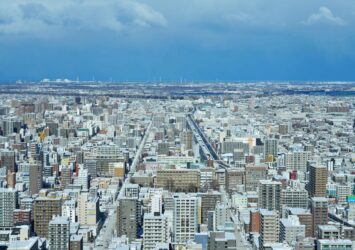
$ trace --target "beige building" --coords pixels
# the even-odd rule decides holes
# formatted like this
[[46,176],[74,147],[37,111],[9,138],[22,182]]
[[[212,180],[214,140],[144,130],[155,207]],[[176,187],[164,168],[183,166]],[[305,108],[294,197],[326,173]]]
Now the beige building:
[[276,211],[269,211],[261,208],[260,213],[260,249],[264,249],[267,244],[271,243],[275,243],[279,241],[279,233],[280,229],[279,220],[279,213]]
[[200,186],[200,174],[199,170],[191,169],[166,169],[157,171],[156,186],[168,189],[170,191],[179,192],[195,192],[199,190]]
[[96,225],[98,221],[99,209],[99,198],[97,197],[93,197],[95,198],[90,197],[89,193],[84,192],[79,195],[78,200],[78,221],[81,225],[94,226]]

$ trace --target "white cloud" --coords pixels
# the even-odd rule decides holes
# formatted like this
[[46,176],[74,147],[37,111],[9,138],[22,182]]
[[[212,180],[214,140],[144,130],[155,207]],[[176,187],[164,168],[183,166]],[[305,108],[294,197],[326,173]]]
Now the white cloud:
[[141,27],[163,27],[167,25],[167,20],[162,14],[146,4],[135,0],[62,0],[58,1],[26,0],[13,0],[9,1],[0,1],[0,34],[25,34],[43,36],[49,36],[59,33],[82,30],[86,31],[105,30],[115,32],[119,32]]
[[309,16],[307,20],[302,23],[309,25],[319,22],[324,21],[325,21],[338,25],[345,25],[346,23],[347,22],[340,17],[334,15],[330,9],[324,6],[323,6],[321,7],[320,7],[318,12],[313,14]]

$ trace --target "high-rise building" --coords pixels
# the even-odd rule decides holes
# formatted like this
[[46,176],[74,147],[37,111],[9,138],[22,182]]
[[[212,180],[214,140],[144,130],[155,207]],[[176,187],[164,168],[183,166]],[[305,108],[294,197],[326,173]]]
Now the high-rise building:
[[34,230],[37,235],[38,236],[43,237],[47,237],[48,235],[48,227],[49,223],[55,215],[56,216],[61,216],[62,199],[60,198],[39,197],[35,199],[33,207],[34,223]]
[[308,193],[305,189],[286,187],[288,188],[282,190],[281,193],[281,206],[296,208],[302,208],[306,209],[308,206]]
[[300,224],[305,225],[305,237],[312,237],[313,233],[313,217],[309,210],[305,209],[297,208],[287,208],[285,214],[287,219],[288,215],[297,215],[299,219],[300,223]]
[[285,166],[287,170],[295,170],[299,171],[306,172],[307,162],[308,161],[312,159],[312,153],[309,151],[297,151],[293,152],[290,152],[286,154],[285,155]]
[[261,208],[271,210],[276,210],[281,211],[281,195],[282,183],[280,182],[268,180],[261,180],[259,184],[259,190],[258,207]]
[[69,250],[70,228],[70,222],[68,218],[66,217],[54,217],[49,223],[48,235],[49,247],[50,250]]
[[244,186],[245,184],[245,170],[241,168],[228,168],[226,172],[226,187],[229,192],[236,191],[238,186]]
[[353,189],[353,185],[347,184],[337,184],[336,187],[336,200],[339,205],[347,205],[347,197],[351,195],[352,195]]
[[97,161],[95,160],[85,160],[84,163],[84,168],[88,170],[88,175],[90,175],[92,179],[93,178],[97,177]]
[[38,163],[29,164],[29,191],[31,195],[37,194],[42,187],[42,175],[43,177],[42,170],[42,165],[39,161]]
[[324,166],[310,166],[309,182],[308,186],[309,188],[309,193],[310,197],[325,197],[326,195],[327,173],[327,168]]
[[280,219],[280,242],[286,242],[290,245],[294,245],[298,239],[303,239],[305,236],[305,225],[302,225],[299,220],[298,216],[295,215],[291,215],[286,218],[284,218]]
[[92,197],[89,192],[83,192],[79,195],[78,200],[78,222],[82,225],[90,226],[94,226],[98,223],[99,219],[99,198],[96,196]]
[[18,194],[16,190],[12,189],[0,188],[0,228],[7,229],[12,228],[13,226],[13,213],[14,211],[17,207],[17,200]]
[[256,209],[252,209],[254,210],[250,210],[250,217],[249,232],[255,232],[259,233],[260,229],[260,211]]
[[0,155],[1,157],[1,167],[6,167],[7,169],[7,171],[16,172],[15,165],[16,167],[15,160],[15,153],[16,152],[7,150],[5,151],[1,151]]
[[266,177],[267,171],[267,166],[263,166],[247,165],[245,169],[245,190],[248,191],[257,191],[257,190],[259,183],[260,180],[264,180],[268,178]]
[[214,211],[216,206],[217,202],[221,201],[221,193],[217,191],[210,190],[209,189],[207,193],[199,193],[198,196],[199,197],[201,198],[201,223],[205,224],[207,223],[208,215],[208,211]]
[[60,177],[61,183],[61,188],[64,189],[67,185],[72,184],[72,169],[69,167],[63,167],[61,170],[61,179]]
[[169,238],[168,219],[165,215],[160,214],[159,212],[154,212],[156,213],[148,213],[144,215],[144,220],[143,225],[144,233],[143,240],[144,250],[152,250],[156,249],[156,245],[160,243],[167,243],[169,242]]
[[278,140],[276,139],[269,138],[265,140],[264,149],[265,147],[265,152],[264,154],[266,160],[267,158],[267,161],[275,161],[277,157],[278,149]]
[[311,212],[313,217],[312,224],[313,231],[313,235],[314,237],[317,233],[317,226],[320,225],[324,225],[328,223],[328,201],[326,198],[322,197],[315,197],[311,198]]
[[185,149],[188,150],[192,150],[193,142],[193,135],[192,131],[185,131],[181,132],[180,136],[181,140],[181,144],[185,145]]
[[76,222],[76,201],[74,200],[65,200],[62,206],[62,216],[67,217],[68,217],[71,222]]
[[132,241],[137,238],[137,237],[139,222],[140,213],[139,208],[139,203],[137,198],[120,197],[119,200],[119,204],[117,208],[117,232],[118,236],[126,235],[128,237],[130,241]]
[[276,210],[272,211],[271,211],[264,209],[260,209],[260,244],[259,242],[260,249],[265,249],[265,246],[271,243],[275,243],[279,241],[279,231],[280,227],[279,222],[279,214]]
[[174,239],[173,239],[175,243],[184,243],[188,241],[194,239],[194,235],[197,231],[198,221],[198,200],[196,196],[189,194],[180,193],[173,196],[174,201],[173,220],[173,227]]
[[89,188],[89,177],[88,170],[86,169],[80,169],[77,180],[78,180],[78,184],[81,185],[83,190],[88,190]]

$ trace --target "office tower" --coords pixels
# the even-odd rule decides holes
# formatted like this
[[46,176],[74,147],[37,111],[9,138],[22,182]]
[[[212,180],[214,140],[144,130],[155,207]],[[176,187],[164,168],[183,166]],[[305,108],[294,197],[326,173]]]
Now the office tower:
[[29,192],[31,195],[38,194],[39,191],[42,187],[42,165],[39,161],[38,163],[29,164]]
[[325,197],[326,195],[327,174],[327,168],[324,166],[310,166],[309,182],[308,186],[309,188],[309,193],[310,197]]
[[164,215],[163,215],[158,212],[154,212],[156,213],[148,213],[144,215],[144,220],[143,225],[144,235],[143,240],[144,250],[152,250],[156,249],[156,244],[161,243],[168,243],[169,241],[168,218]]
[[259,184],[259,189],[258,196],[259,194],[258,203],[258,207],[270,210],[276,210],[280,211],[281,209],[281,195],[282,183],[280,182],[268,180],[261,180]]
[[88,170],[86,169],[80,169],[77,180],[78,180],[78,184],[81,185],[82,189],[84,190],[88,190],[89,188],[89,177]]
[[307,165],[307,161],[308,161],[312,159],[312,153],[309,151],[297,151],[295,152],[290,152],[286,154],[285,155],[285,166],[287,170],[295,170],[299,171],[306,172]]
[[173,230],[174,236],[173,241],[176,243],[185,243],[189,240],[193,240],[194,235],[197,231],[198,221],[198,201],[197,197],[191,194],[186,194],[180,193],[174,195],[173,200],[174,198],[173,222]]
[[94,226],[98,223],[99,219],[99,198],[96,196],[92,197],[89,192],[81,192],[78,198],[78,222],[82,225],[90,226]]
[[308,206],[308,193],[305,189],[286,187],[288,188],[282,190],[281,193],[281,206],[296,208],[302,208],[306,209]]
[[303,239],[305,236],[305,225],[302,225],[299,220],[298,216],[294,215],[291,215],[286,218],[284,218],[280,219],[280,242],[286,242],[291,246],[295,244],[298,239]]
[[117,232],[118,236],[126,235],[129,239],[131,241],[135,240],[137,237],[139,222],[140,212],[140,208],[139,203],[137,198],[132,198],[122,197],[120,198],[119,199],[119,204],[117,208]]
[[61,217],[57,216],[59,217],[54,217],[49,223],[48,235],[49,245],[49,249],[52,250],[69,250],[70,228],[70,222],[68,218],[66,217]]
[[218,231],[212,232],[214,231],[210,232],[209,231],[208,240],[208,250],[237,250],[236,239],[237,241],[235,234],[231,232]]
[[64,217],[68,217],[71,222],[76,222],[76,201],[74,200],[65,200],[62,206],[62,216]]
[[48,235],[48,227],[49,223],[53,217],[54,216],[61,216],[62,199],[60,198],[39,197],[35,199],[33,207],[34,223],[34,230],[37,235],[38,236],[43,237],[47,237]]
[[200,171],[193,169],[159,169],[157,172],[156,182],[156,186],[159,187],[168,189],[169,191],[182,192],[197,192],[200,187]]
[[276,211],[271,211],[264,209],[260,209],[260,244],[259,242],[260,249],[265,249],[265,248],[268,244],[278,242],[279,240],[279,213]]
[[267,171],[267,166],[263,166],[247,165],[245,169],[245,189],[247,192],[250,191],[257,191],[257,190],[259,183],[260,180],[264,180],[268,178],[266,177]]
[[8,171],[15,172],[16,172],[15,156],[15,152],[14,151],[10,151],[6,150],[7,151],[1,151],[0,155],[1,157],[1,167],[6,167],[7,169],[7,173]]
[[264,145],[265,151],[264,155],[267,162],[272,162],[276,160],[278,151],[278,141],[277,139],[273,139],[269,138],[265,140],[265,144]]
[[16,190],[12,189],[0,188],[0,228],[4,229],[8,229],[13,227],[13,212],[16,208],[17,206],[17,200],[18,194]]
[[208,211],[214,211],[217,203],[221,201],[221,193],[216,191],[210,190],[209,189],[207,193],[200,193],[196,196],[200,197],[201,201],[201,222],[202,224],[206,224],[207,223],[208,215]]
[[88,170],[88,175],[92,177],[90,178],[94,178],[97,177],[97,164],[96,160],[85,160],[84,163],[84,168]]
[[70,167],[66,167],[63,166],[62,170],[61,168],[61,178],[60,176],[61,184],[61,188],[64,189],[67,185],[72,184],[72,171]]
[[313,236],[315,236],[317,231],[317,225],[324,225],[328,223],[328,201],[326,198],[322,197],[314,197],[312,198],[311,199],[311,212],[313,217],[312,224],[313,232]]
[[238,186],[244,186],[245,184],[245,171],[244,169],[236,168],[228,168],[226,171],[226,187],[229,192],[231,192],[236,191]]

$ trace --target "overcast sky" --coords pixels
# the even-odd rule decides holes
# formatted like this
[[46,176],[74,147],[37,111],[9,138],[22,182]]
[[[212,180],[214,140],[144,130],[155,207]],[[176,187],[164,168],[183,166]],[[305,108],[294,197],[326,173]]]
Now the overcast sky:
[[181,80],[303,80],[355,80],[355,0],[144,0],[0,0],[0,80],[15,80],[19,79],[38,80],[45,78],[66,78],[88,80],[93,78],[103,80]]

